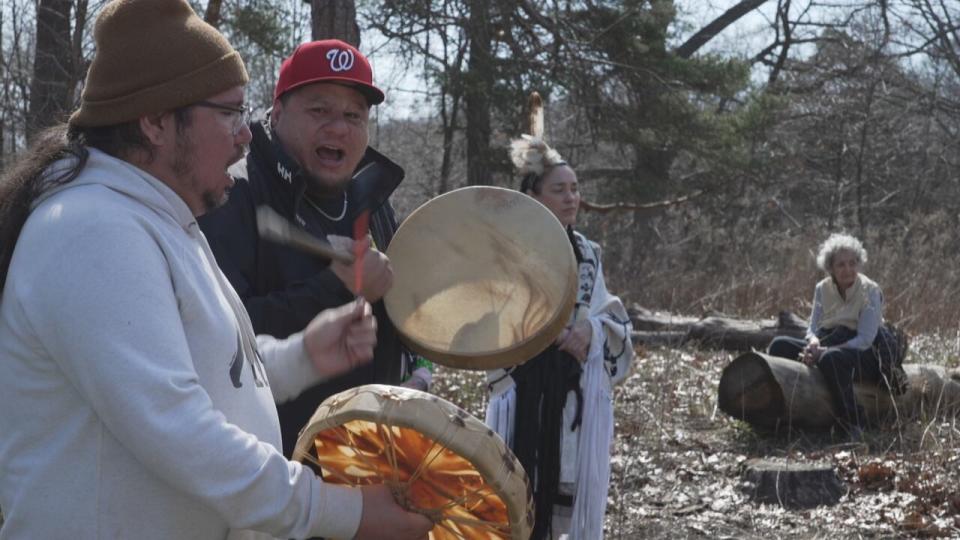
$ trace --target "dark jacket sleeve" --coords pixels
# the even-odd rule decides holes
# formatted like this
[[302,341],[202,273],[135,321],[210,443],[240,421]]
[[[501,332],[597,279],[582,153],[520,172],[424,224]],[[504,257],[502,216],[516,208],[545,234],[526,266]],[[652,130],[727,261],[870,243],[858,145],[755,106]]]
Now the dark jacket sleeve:
[[256,332],[283,338],[303,329],[310,320],[322,310],[341,305],[351,300],[352,294],[326,264],[289,248],[261,241],[257,229],[255,209],[261,202],[253,192],[248,181],[238,178],[227,204],[200,219],[200,225],[222,270],[244,303]]
[[343,305],[351,301],[353,296],[334,273],[327,268],[306,279],[292,283],[284,289],[271,292],[264,295],[244,294],[240,295],[249,314],[255,330],[259,334],[267,334],[282,338],[303,330],[314,317],[323,310]]

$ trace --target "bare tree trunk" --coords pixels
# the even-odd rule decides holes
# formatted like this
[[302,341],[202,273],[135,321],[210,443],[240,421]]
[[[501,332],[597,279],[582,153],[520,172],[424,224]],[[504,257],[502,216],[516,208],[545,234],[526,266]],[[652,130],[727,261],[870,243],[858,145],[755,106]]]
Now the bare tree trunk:
[[768,88],[775,85],[784,66],[788,57],[793,40],[792,35],[792,27],[789,20],[790,0],[785,0],[780,3],[777,12],[777,19],[781,24],[783,35],[781,39],[781,50],[769,74],[767,84]]
[[0,8],[0,66],[2,66],[4,83],[2,94],[0,94],[0,170],[6,170],[6,158],[7,154],[6,143],[6,138],[8,111],[8,94],[7,89],[8,85],[6,81],[7,75],[7,64],[4,47],[5,41],[4,31],[5,23],[4,18],[5,10]]
[[70,93],[68,97],[67,110],[71,110],[74,108],[75,92],[79,85],[85,78],[88,66],[83,54],[83,42],[88,13],[88,0],[76,0],[75,12],[74,29],[71,46],[72,51],[72,62],[71,79],[69,83]]
[[865,234],[867,217],[864,208],[864,180],[865,158],[870,139],[869,136],[869,130],[872,119],[872,109],[877,81],[873,81],[870,86],[865,99],[863,121],[860,132],[859,148],[855,163],[856,211],[859,236],[862,238]]
[[[7,84],[4,82],[2,95],[0,95],[0,170],[6,170],[6,158],[7,154],[6,150],[5,139],[7,120]],[[5,42],[4,29],[4,9],[0,9],[0,67],[3,71],[3,80],[7,79],[6,66],[7,64],[5,56],[4,46]]]
[[[443,149],[438,190],[438,195],[447,192],[450,188],[450,179],[453,162],[452,155],[455,135],[459,125],[458,120],[460,107],[463,97],[462,68],[465,49],[460,41],[456,42],[454,59],[450,59],[451,38],[445,32],[441,32],[440,37],[443,47],[443,62],[445,72],[441,86],[440,105],[443,139]],[[447,11],[446,2],[443,11]]]
[[[449,95],[445,87],[441,96],[441,115],[443,135],[443,149],[438,190],[438,194],[446,193],[450,188],[450,178],[452,167],[452,154],[454,138],[457,125],[457,120],[460,98],[459,94]],[[450,103],[449,112],[447,107],[448,96]]]
[[841,140],[836,143],[836,160],[834,172],[834,182],[835,186],[831,198],[831,209],[828,220],[828,229],[832,230],[838,225],[842,226],[842,214],[844,174],[843,165],[846,149],[845,139],[846,125],[846,118],[842,115],[840,121],[835,131],[840,134]]
[[317,40],[336,38],[351,44],[357,48],[360,44],[360,31],[356,19],[356,9],[354,0],[311,0],[312,22],[312,39]]
[[15,150],[18,143],[17,139],[19,135],[26,133],[30,107],[30,88],[32,79],[23,75],[31,72],[32,67],[28,60],[28,54],[24,52],[24,47],[29,48],[26,44],[30,42],[28,23],[29,18],[25,16],[22,5],[18,10],[14,8],[12,23],[9,27],[13,29],[14,35],[8,70],[18,75],[4,81],[10,83],[10,91],[14,101],[7,101],[14,111],[13,122],[21,122],[22,131],[13,126],[16,131],[12,134],[11,142]]
[[41,0],[37,6],[37,25],[36,44],[32,82],[30,88],[30,104],[26,127],[28,140],[43,129],[65,119],[72,96],[71,80],[73,79],[73,68],[71,58],[72,43],[70,29],[70,12],[73,3],[69,0]]
[[[460,127],[458,119],[464,92],[462,84],[460,80],[462,73],[459,68],[462,64],[462,48],[458,53],[457,63],[458,69],[449,71],[451,76],[456,80],[448,80],[443,86],[441,98],[442,106],[443,151],[440,175],[439,195],[450,190],[450,179],[453,162],[453,149],[456,132]],[[447,105],[448,98],[450,103],[449,112]]]
[[492,167],[492,158],[490,148],[491,129],[490,124],[490,103],[489,98],[493,88],[492,41],[490,22],[490,3],[484,0],[469,0],[470,11],[468,25],[468,33],[470,41],[468,70],[466,76],[465,100],[466,109],[467,167],[467,180],[469,185],[479,185],[490,184],[490,174]]
[[221,21],[221,14],[222,0],[209,0],[204,17],[205,22],[218,29]]
[[6,4],[0,9],[2,16],[3,45],[0,60],[0,87],[1,95],[0,114],[4,127],[2,152],[9,157],[16,153],[25,139],[26,126],[30,104],[30,84],[32,67],[26,51],[35,49],[27,44],[33,42],[34,21],[24,14],[26,9],[23,1],[14,1]]

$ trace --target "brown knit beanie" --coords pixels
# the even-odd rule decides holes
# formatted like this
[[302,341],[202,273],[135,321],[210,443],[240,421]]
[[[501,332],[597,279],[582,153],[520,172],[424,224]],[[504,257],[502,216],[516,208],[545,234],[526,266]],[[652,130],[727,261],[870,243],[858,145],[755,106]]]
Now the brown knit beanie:
[[96,22],[94,33],[96,51],[87,75],[80,108],[70,117],[69,124],[76,127],[93,127],[120,124],[148,114],[170,110],[197,102],[247,82],[248,78],[242,59],[219,32],[196,15],[186,0],[113,0],[104,7]]

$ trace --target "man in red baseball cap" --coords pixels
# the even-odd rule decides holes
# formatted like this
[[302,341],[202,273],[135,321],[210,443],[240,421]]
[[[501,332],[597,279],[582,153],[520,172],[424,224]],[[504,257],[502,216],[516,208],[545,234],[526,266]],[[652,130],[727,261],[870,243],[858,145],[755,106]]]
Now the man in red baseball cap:
[[[257,332],[284,337],[303,328],[320,310],[345,304],[361,295],[372,304],[378,327],[374,361],[350,373],[311,388],[295,400],[279,406],[284,454],[290,457],[298,434],[323,399],[342,390],[368,383],[403,384],[426,390],[431,380],[430,364],[414,356],[402,345],[381,300],[392,284],[392,269],[384,253],[398,225],[388,198],[404,177],[404,170],[368,145],[368,116],[370,107],[384,102],[384,93],[374,85],[372,68],[367,58],[354,47],[340,40],[321,40],[300,45],[281,65],[270,113],[250,126],[253,137],[247,158],[230,171],[238,178],[227,204],[199,221],[224,272],[241,296]],[[259,239],[254,208],[266,204],[298,226],[319,238],[352,237],[354,220],[365,211],[370,215],[371,248],[363,258],[359,291],[354,281],[354,267],[325,261]]]
[[362,93],[370,105],[380,105],[385,99],[384,93],[373,84],[372,69],[368,60],[354,47],[340,40],[331,39],[302,44],[282,64],[273,99],[278,99],[284,94],[299,87],[316,82],[336,82],[353,87]]

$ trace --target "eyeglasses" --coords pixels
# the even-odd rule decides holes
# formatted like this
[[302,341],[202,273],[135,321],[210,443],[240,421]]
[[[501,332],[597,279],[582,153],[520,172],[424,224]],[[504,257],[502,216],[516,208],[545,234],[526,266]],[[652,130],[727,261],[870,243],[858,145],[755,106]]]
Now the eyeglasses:
[[200,101],[192,104],[194,106],[210,108],[230,113],[232,119],[231,130],[231,134],[235,137],[243,128],[243,126],[249,123],[251,116],[251,111],[244,104],[238,107],[222,104],[206,101]]

